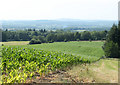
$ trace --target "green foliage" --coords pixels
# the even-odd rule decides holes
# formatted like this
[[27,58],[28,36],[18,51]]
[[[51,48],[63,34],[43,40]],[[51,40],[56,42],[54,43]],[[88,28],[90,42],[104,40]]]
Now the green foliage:
[[77,41],[80,41],[78,38]]
[[82,40],[87,40],[91,39],[91,33],[87,31],[84,31],[81,36],[82,38]]
[[118,29],[116,25],[114,23],[111,29],[108,33],[107,37],[107,41],[114,41],[112,42],[117,43],[118,41],[118,37],[119,33],[118,35]]
[[41,41],[39,40],[33,39],[28,43],[31,44],[41,44]]
[[64,39],[64,42],[67,42],[67,39]]
[[55,71],[53,70],[58,69],[66,67],[66,66],[78,63],[83,63],[87,62],[90,63],[90,60],[87,60],[79,56],[75,56],[63,53],[56,52],[52,52],[40,50],[39,51],[35,49],[22,48],[14,47],[15,48],[7,47],[3,47],[2,50],[2,64],[0,65],[2,72],[2,82],[0,82],[1,83],[25,83],[27,78],[33,79],[31,78],[34,77],[35,77],[35,73],[39,74],[41,76],[48,73],[50,71]]
[[5,32],[2,32],[2,41],[7,41],[7,36]]
[[31,29],[26,30],[20,31],[21,30],[13,31],[3,31],[2,35],[3,35],[2,37],[2,41],[29,41],[34,38],[37,39],[38,39],[43,43],[50,42],[48,41],[52,42],[50,41],[58,42],[65,41],[63,40],[70,41],[77,41],[77,39],[82,40],[87,40],[91,39],[92,40],[102,40],[106,38],[106,34],[108,34],[104,31],[100,31],[96,32],[97,31],[89,32],[91,31],[79,32],[64,31],[60,30],[52,31],[47,31],[42,29],[38,31],[38,30],[33,29],[33,30]]
[[118,49],[118,44],[113,42],[114,41],[108,41],[107,43],[106,41],[104,48],[105,56],[112,58],[114,58],[118,57],[119,50]]
[[55,41],[52,40],[50,41],[47,42],[49,43],[53,43]]
[[118,29],[118,44],[120,48],[120,22],[119,20]]
[[119,42],[120,44],[119,39],[119,35],[120,37],[119,30],[120,32],[119,27],[118,25],[118,27],[114,24],[111,29],[108,33],[106,41],[104,45],[103,49],[105,53],[106,58],[107,57],[114,58],[120,58],[120,47]]

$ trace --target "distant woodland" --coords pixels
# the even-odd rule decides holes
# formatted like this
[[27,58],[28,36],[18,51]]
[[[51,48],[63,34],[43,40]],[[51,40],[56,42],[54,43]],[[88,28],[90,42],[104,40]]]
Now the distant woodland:
[[90,40],[88,41],[95,40],[105,40],[106,38],[107,32],[109,31],[104,30],[106,31],[89,31],[79,32],[75,32],[60,30],[52,31],[48,31],[44,29],[39,30],[31,29],[25,30],[9,31],[7,29],[4,31],[2,31],[2,41],[27,41],[34,40],[38,41],[42,43],[57,42],[65,41],[63,42],[72,41],[81,41],[79,40],[83,41],[83,40],[87,41]]

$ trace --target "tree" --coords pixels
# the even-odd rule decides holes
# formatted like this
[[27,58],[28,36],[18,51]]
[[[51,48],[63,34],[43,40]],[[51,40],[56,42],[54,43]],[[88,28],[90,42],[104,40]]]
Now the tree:
[[19,34],[17,33],[15,33],[14,40],[17,41],[19,40]]
[[54,34],[48,34],[46,38],[48,42],[53,40]]
[[45,37],[43,36],[38,36],[38,39],[42,42],[40,43],[45,43],[46,41],[45,42]]
[[28,29],[28,31],[32,31],[32,29]]
[[118,29],[118,39],[119,51],[120,49],[120,22],[119,20]]
[[105,53],[106,58],[107,57],[114,58],[120,58],[120,47],[119,42],[120,44],[119,39],[120,33],[119,35],[120,30],[118,29],[120,29],[118,25],[118,28],[114,23],[113,25],[109,32],[108,33],[105,44],[104,43],[103,49]]
[[114,41],[107,41],[109,42],[105,43],[105,47],[104,51],[106,56],[110,58],[115,58],[120,57],[118,55],[119,51],[118,48],[118,44],[113,42]]
[[90,32],[86,31],[84,31],[81,36],[83,40],[87,40],[91,39],[91,35]]
[[33,31],[36,31],[34,28]]
[[118,29],[116,25],[114,23],[111,29],[108,34],[107,39],[107,41],[113,41],[115,43],[119,42],[118,41]]
[[8,31],[8,29],[4,30],[7,31]]
[[38,34],[35,30],[33,33],[33,35],[38,36]]
[[74,35],[75,40],[80,39],[80,38],[81,34],[80,36],[79,32],[75,32]]
[[20,32],[19,35],[20,40],[25,41],[29,40],[30,38],[28,34],[24,31],[25,32]]
[[7,41],[7,36],[5,32],[2,32],[2,41]]

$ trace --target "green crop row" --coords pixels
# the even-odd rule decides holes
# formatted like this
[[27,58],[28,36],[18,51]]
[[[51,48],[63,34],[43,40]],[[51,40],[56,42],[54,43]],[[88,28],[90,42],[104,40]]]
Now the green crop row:
[[33,77],[37,74],[41,75],[39,76],[47,75],[50,71],[54,71],[54,70],[63,68],[73,64],[80,63],[89,62],[90,64],[90,60],[83,59],[83,58],[79,56],[75,56],[63,53],[56,52],[52,52],[40,50],[24,48],[16,47],[3,47],[2,50],[2,65],[1,63],[0,67],[2,71],[2,79],[1,83],[21,83],[26,82],[27,79],[31,79]]

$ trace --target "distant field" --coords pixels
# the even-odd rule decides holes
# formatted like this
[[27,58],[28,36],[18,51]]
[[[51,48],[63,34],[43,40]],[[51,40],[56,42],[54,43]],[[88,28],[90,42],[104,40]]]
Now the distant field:
[[8,42],[2,42],[2,44],[10,46],[8,45],[26,45],[30,42],[28,41],[10,41]]
[[78,41],[70,42],[61,42],[47,43],[39,44],[31,45],[27,45],[28,43],[28,41],[22,41],[18,42],[17,41],[13,42],[6,42],[3,44],[7,45],[11,46],[11,45],[16,47],[16,46],[20,47],[24,47],[31,48],[40,49],[48,51],[52,51],[63,52],[67,54],[72,54],[77,56],[81,56],[85,58],[92,58],[93,61],[97,59],[98,59],[104,55],[104,53],[102,49],[102,46],[104,42],[98,41],[91,41],[93,42],[86,41],[82,41],[76,42]]
[[85,30],[74,30],[72,31],[83,32],[87,30]]

